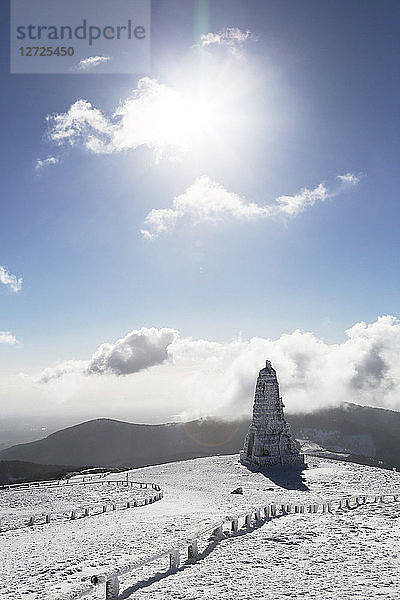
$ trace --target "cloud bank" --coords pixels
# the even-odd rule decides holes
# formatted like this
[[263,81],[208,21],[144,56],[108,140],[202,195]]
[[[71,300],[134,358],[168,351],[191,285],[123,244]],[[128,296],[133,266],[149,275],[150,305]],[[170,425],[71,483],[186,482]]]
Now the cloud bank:
[[[147,395],[146,406],[149,416],[161,413],[170,417],[179,414],[184,418],[214,415],[232,418],[251,413],[255,380],[266,359],[271,360],[278,373],[282,393],[288,412],[307,412],[343,402],[351,402],[400,410],[400,322],[393,316],[381,316],[373,323],[358,322],[345,332],[345,341],[330,345],[310,332],[295,331],[276,338],[254,337],[248,340],[235,340],[225,343],[180,336],[174,329],[144,329],[133,331],[113,344],[102,344],[88,361],[69,361],[44,371],[39,378],[42,383],[60,380],[67,375],[83,377],[87,381],[106,381],[111,389],[116,389],[120,380],[124,380],[136,399]],[[135,411],[135,401],[127,401],[125,410]],[[148,367],[157,367],[151,371],[151,377],[145,377]],[[122,379],[120,375],[131,375]]]
[[9,288],[13,292],[17,293],[21,290],[22,284],[22,278],[18,278],[14,275],[8,272],[4,266],[0,266],[0,282]]
[[[182,194],[174,198],[172,208],[154,209],[146,216],[141,234],[148,239],[153,239],[161,234],[173,231],[179,222],[189,223],[191,225],[196,225],[206,222],[218,222],[233,219],[244,221],[277,217],[281,216],[294,217],[305,210],[338,194],[339,190],[329,191],[322,182],[313,189],[303,188],[298,194],[279,196],[273,203],[263,206],[248,201],[234,193],[229,191],[218,183],[203,175],[197,178],[193,184]],[[349,185],[355,185],[360,180],[354,175],[349,173],[338,177],[342,183],[341,187]]]

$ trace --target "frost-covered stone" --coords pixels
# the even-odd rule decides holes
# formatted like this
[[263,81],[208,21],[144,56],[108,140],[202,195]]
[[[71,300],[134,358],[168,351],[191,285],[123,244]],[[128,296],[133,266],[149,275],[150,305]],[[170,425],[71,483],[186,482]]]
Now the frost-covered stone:
[[241,463],[246,465],[261,466],[287,465],[300,466],[304,464],[304,456],[299,453],[290,435],[290,428],[284,417],[283,409],[284,405],[279,394],[279,386],[275,370],[267,359],[265,368],[261,369],[256,384],[253,411],[253,419],[246,436],[240,458]]

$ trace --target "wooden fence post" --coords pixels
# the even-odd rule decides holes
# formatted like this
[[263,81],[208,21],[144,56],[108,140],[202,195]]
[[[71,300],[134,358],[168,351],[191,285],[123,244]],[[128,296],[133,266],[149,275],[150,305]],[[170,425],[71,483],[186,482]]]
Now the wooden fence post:
[[275,504],[271,504],[271,514],[274,518],[276,515],[276,506]]
[[197,540],[195,539],[191,541],[188,547],[188,559],[195,559],[198,555],[198,551]]
[[44,522],[49,523],[50,523],[50,518],[51,520],[50,514],[47,514],[46,517],[46,521]]
[[217,539],[219,539],[222,537],[223,533],[223,528],[222,524],[217,527],[217,528],[213,530],[212,535],[214,537]]
[[245,516],[245,523],[246,527],[250,527],[251,525],[251,515],[250,513]]
[[35,523],[34,522],[35,517],[33,516],[31,516],[29,521],[29,525],[31,526]]
[[270,519],[271,513],[271,507],[272,506],[268,505],[264,507],[264,514],[266,519]]
[[85,516],[89,516],[89,508],[85,508],[84,515]]
[[238,530],[238,518],[233,518],[231,527],[233,532],[237,532]]
[[176,569],[179,567],[180,563],[180,556],[179,549],[173,549],[170,554],[170,569]]
[[106,600],[117,600],[119,593],[119,581],[117,576],[113,574],[106,582]]
[[261,514],[260,509],[257,509],[255,512],[255,519],[256,521],[260,521],[261,519]]

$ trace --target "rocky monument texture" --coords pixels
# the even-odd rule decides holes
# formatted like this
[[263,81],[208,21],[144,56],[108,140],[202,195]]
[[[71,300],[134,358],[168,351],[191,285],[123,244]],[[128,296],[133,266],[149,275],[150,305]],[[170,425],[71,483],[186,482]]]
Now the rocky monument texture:
[[245,438],[243,450],[240,454],[240,460],[243,465],[265,467],[279,465],[285,465],[300,466],[304,465],[304,456],[299,453],[290,434],[290,427],[284,417],[283,409],[284,405],[279,394],[279,386],[275,369],[271,366],[271,362],[267,360],[265,368],[261,369],[256,383],[252,422]]

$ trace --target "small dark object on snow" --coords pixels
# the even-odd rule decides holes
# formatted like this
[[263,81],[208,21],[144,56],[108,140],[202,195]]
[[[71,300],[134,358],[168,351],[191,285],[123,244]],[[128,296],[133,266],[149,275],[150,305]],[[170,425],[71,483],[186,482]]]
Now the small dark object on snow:
[[241,487],[239,487],[237,488],[230,493],[232,494],[243,494],[243,488]]

